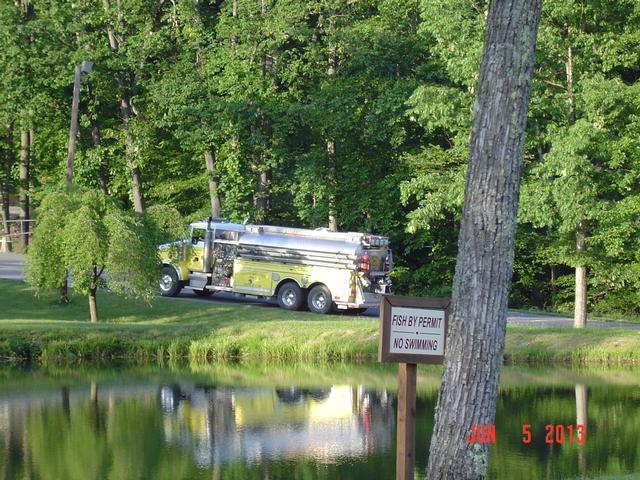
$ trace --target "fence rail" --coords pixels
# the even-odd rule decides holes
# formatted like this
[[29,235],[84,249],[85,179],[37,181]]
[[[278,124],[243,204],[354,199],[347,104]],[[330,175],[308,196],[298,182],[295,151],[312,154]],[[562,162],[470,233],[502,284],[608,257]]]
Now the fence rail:
[[0,220],[0,226],[3,230],[6,225],[11,230],[11,224],[19,224],[21,228],[14,228],[14,230],[23,230],[23,225],[26,224],[26,231],[15,231],[7,233],[0,232],[0,253],[9,252],[11,244],[17,243],[21,236],[29,236],[33,234],[31,223],[36,221],[33,219],[19,219],[17,220]]

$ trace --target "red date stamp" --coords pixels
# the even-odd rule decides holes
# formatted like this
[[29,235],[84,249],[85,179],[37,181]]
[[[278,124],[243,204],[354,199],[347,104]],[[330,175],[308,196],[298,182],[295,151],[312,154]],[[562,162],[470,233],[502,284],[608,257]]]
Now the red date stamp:
[[[571,443],[583,444],[586,440],[586,427],[581,424],[575,425],[551,424],[547,424],[544,428],[545,433],[544,438],[545,443],[550,444],[558,444]],[[496,439],[496,429],[494,424],[473,424],[466,436],[467,443],[495,443]],[[530,444],[533,440],[531,424],[522,424],[522,444]]]
[[496,437],[496,430],[494,424],[473,424],[467,436],[467,443],[495,443]]
[[[555,444],[572,443],[583,444],[586,440],[586,430],[585,426],[580,424],[576,425],[548,424],[545,427],[545,443],[550,444]],[[522,444],[530,444],[532,440],[531,428],[531,424],[522,424]]]

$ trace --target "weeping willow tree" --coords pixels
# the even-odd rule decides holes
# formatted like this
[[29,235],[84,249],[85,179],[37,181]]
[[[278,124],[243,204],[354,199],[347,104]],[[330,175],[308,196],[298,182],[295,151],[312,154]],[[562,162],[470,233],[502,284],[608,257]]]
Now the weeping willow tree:
[[127,296],[148,299],[153,298],[160,265],[154,241],[159,236],[152,224],[120,208],[117,204],[97,190],[74,189],[68,192],[53,192],[45,196],[39,209],[36,226],[26,262],[27,281],[38,293],[44,290],[59,288],[63,283],[69,270],[72,277],[72,285],[75,291],[88,297],[90,322],[98,322],[96,295],[99,287],[106,287],[113,292]]

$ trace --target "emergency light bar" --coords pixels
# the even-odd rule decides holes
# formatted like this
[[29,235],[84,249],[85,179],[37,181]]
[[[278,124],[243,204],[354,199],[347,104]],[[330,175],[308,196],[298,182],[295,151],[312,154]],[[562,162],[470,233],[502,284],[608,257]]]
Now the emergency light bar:
[[367,235],[361,237],[361,241],[363,245],[368,246],[388,246],[389,242],[388,237],[385,237]]

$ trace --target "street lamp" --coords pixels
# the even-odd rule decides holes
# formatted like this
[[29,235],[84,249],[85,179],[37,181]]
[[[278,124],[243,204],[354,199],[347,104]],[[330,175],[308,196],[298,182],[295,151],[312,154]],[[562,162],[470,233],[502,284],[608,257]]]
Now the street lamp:
[[68,189],[72,186],[73,172],[73,162],[75,151],[75,140],[77,135],[78,125],[78,114],[80,94],[81,74],[91,72],[94,63],[90,61],[84,61],[75,67],[75,73],[72,102],[71,119],[66,170],[66,185]]
[[[69,136],[67,161],[66,170],[66,187],[68,191],[72,188],[73,173],[73,163],[75,151],[75,143],[78,127],[78,115],[80,94],[81,74],[91,72],[94,63],[90,61],[84,61],[75,67],[75,72],[73,92],[72,103],[70,131]],[[64,304],[68,304],[68,275],[67,275],[60,289],[60,294],[59,303]]]

